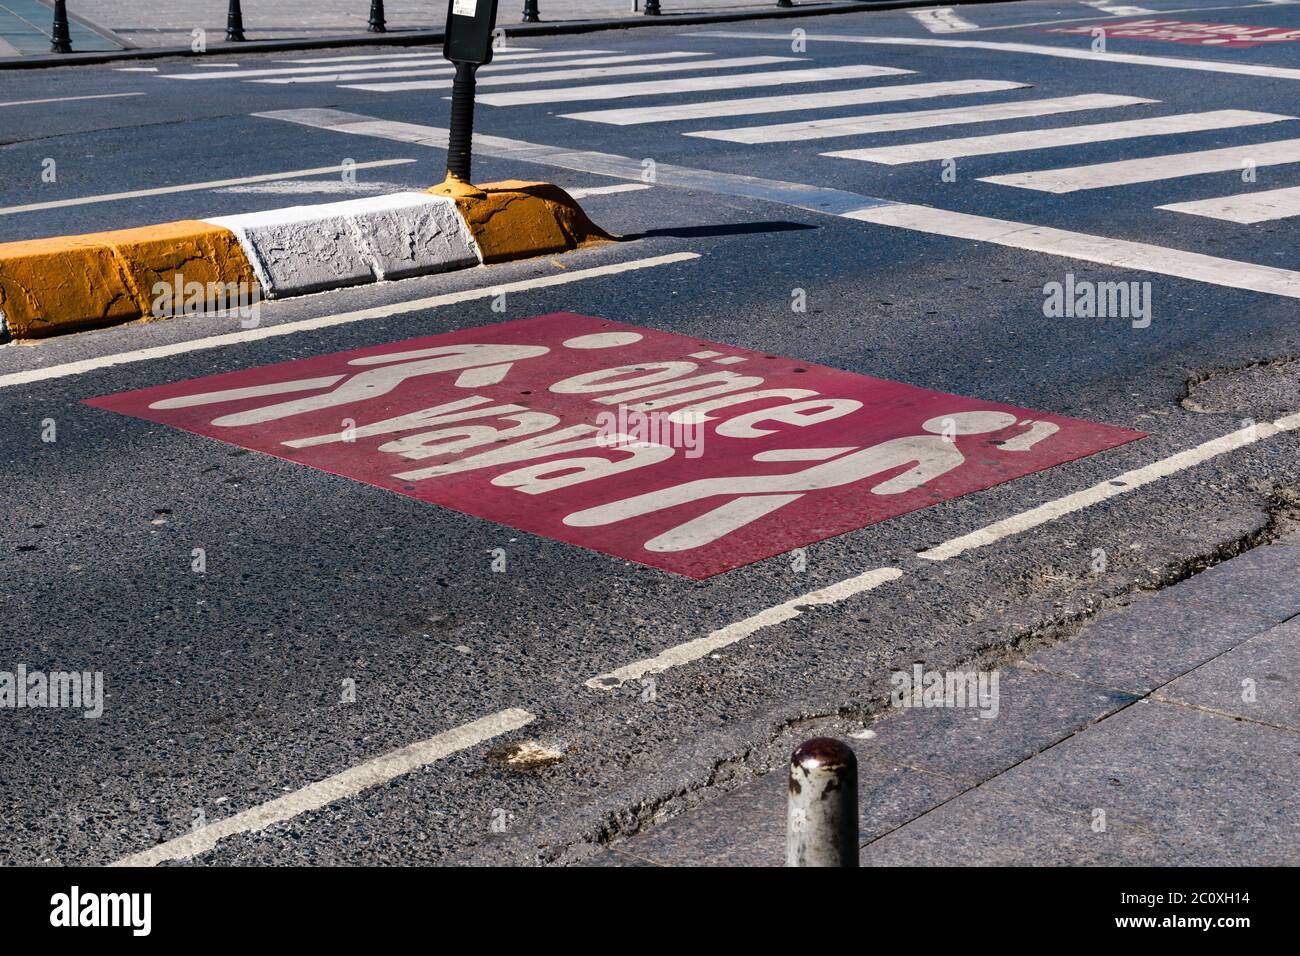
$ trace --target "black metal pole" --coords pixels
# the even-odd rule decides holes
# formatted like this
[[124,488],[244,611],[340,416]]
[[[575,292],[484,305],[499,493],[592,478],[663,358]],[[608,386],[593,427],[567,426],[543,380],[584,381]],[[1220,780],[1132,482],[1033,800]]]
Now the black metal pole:
[[386,32],[386,26],[384,5],[383,0],[372,0],[370,10],[368,28],[368,32],[382,33]]
[[651,16],[656,16],[661,15],[660,5],[659,0],[645,0],[645,4],[644,15]]
[[227,42],[245,42],[245,38],[240,0],[229,0],[227,29],[225,38]]
[[54,7],[53,24],[51,38],[52,42],[51,53],[72,53],[68,19],[65,0],[56,0]]
[[538,0],[525,0],[524,4],[522,22],[539,22]]
[[456,72],[453,80],[448,152],[448,176],[467,182],[471,181],[471,161],[473,122],[477,64],[456,61]]

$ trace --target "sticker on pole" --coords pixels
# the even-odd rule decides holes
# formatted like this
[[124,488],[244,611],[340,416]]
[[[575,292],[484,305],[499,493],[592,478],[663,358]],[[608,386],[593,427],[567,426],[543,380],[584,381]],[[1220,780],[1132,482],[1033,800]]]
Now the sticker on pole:
[[1143,437],[1143,433],[952,395],[675,334],[571,313],[561,313],[256,368],[89,400],[88,404],[165,424],[334,473],[509,526],[700,579]]

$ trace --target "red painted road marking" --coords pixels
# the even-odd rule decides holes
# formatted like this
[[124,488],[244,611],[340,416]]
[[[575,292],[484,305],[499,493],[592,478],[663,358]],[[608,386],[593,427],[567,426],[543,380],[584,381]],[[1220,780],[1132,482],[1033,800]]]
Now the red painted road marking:
[[1143,437],[1141,433],[934,391],[660,331],[566,312],[104,396],[87,403],[264,452],[534,533],[700,579]]
[[1107,38],[1125,38],[1240,48],[1279,42],[1292,42],[1300,40],[1300,29],[1190,22],[1156,19],[1141,19],[1114,23],[1106,22],[1083,26],[1047,28],[1044,32],[1091,35],[1096,29],[1103,29]]

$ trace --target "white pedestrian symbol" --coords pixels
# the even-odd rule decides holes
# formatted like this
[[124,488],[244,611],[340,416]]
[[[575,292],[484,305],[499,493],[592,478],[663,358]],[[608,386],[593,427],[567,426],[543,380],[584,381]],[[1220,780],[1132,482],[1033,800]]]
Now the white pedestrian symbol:
[[[967,458],[949,435],[972,435],[998,432],[1018,423],[1015,415],[998,411],[966,411],[932,417],[920,426],[928,434],[900,437],[867,448],[847,447],[774,449],[752,456],[755,462],[820,461],[801,471],[769,475],[741,475],[694,480],[569,514],[563,523],[572,527],[598,527],[724,495],[728,501],[647,541],[644,548],[653,552],[679,552],[704,546],[813,492],[844,486],[909,465],[909,469],[870,487],[871,494],[894,495],[914,490],[961,466]],[[1019,423],[1030,430],[997,447],[1002,451],[1023,452],[1060,429],[1054,423],[1026,420]]]

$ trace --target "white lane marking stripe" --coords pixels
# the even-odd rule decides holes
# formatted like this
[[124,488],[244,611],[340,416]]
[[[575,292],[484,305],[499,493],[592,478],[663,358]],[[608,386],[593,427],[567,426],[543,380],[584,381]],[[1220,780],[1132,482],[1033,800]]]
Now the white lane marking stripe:
[[[659,64],[557,71],[533,74],[486,75],[477,80],[478,87],[543,83],[635,75],[722,69],[792,62],[797,62],[800,58],[784,56],[758,56]],[[348,85],[343,88],[376,92],[448,89],[453,84],[451,79]],[[685,80],[657,81],[651,87],[644,81],[623,85],[637,88],[641,92],[627,95],[648,95],[661,93],[670,84],[705,84],[705,78]],[[489,96],[515,96],[524,94],[489,94]],[[545,96],[549,92],[532,90],[532,93]],[[565,88],[552,92],[563,93],[574,88]],[[479,96],[478,101],[486,101],[488,96]],[[711,87],[702,85],[697,88],[707,89]]]
[[637,661],[586,681],[585,686],[597,690],[609,690],[641,677],[695,661],[750,636],[760,630],[799,617],[804,607],[837,603],[902,577],[902,571],[892,568],[877,568],[795,598],[723,627],[707,635],[664,650],[654,657]]
[[1138,97],[1103,94],[1083,94],[1066,97],[983,105],[821,119],[752,127],[687,132],[683,135],[750,144],[788,142],[964,124],[971,124],[1152,103],[1157,101]]
[[940,33],[959,32],[978,29],[977,25],[957,15],[952,7],[943,7],[939,8],[911,11],[911,16],[932,33]]
[[1251,224],[1293,217],[1300,214],[1300,186],[1162,205],[1155,208],[1243,224]]
[[[381,74],[370,72],[349,72],[307,76],[295,76],[253,80],[253,83],[275,85],[356,82],[372,80],[383,81],[400,78],[449,76],[454,74],[454,66],[445,65],[398,71]],[[619,55],[522,63],[511,62],[504,65],[503,69],[516,70],[546,69],[563,66],[589,66],[664,60],[683,60],[710,55],[702,52],[668,52],[664,53]],[[477,82],[482,83],[488,78],[495,75],[496,71],[491,70],[479,74]],[[546,74],[533,74],[528,76],[529,80],[538,79]],[[430,88],[444,87],[450,84],[441,84]]]
[[[502,283],[366,309],[235,332],[7,374],[0,376],[0,389],[83,374],[103,368],[164,358],[182,354],[328,328],[356,322],[383,318],[495,296],[499,293],[520,292],[698,259],[701,255],[691,252],[681,252],[506,283]],[[263,308],[274,307],[274,303],[263,303]]]
[[[164,74],[162,78],[184,80],[237,79],[248,79],[272,76],[307,75],[340,72],[336,65],[325,65],[243,70],[236,72],[205,72]],[[366,70],[394,70],[408,68],[417,65],[446,65],[447,61],[439,53],[429,52],[404,61],[380,63],[365,67]],[[595,55],[606,51],[592,50],[576,50],[572,51],[557,51],[526,55],[530,58],[551,58]],[[521,57],[510,59],[510,63],[525,57]]]
[[1300,299],[1300,273],[1279,268],[1225,259],[1148,244],[948,211],[919,205],[893,204],[844,213],[847,218],[932,234],[984,242],[1106,265],[1127,270],[1145,271],[1223,286]]
[[7,207],[0,207],[0,215],[6,215],[41,210],[191,191],[198,191],[252,183],[302,178],[352,170],[386,167],[414,163],[416,159],[390,159],[351,164],[257,175],[255,176],[153,188],[119,193],[80,197]]
[[[361,55],[352,55],[332,57],[320,57],[300,59],[277,59],[273,62],[305,65],[370,61],[399,60],[428,57],[433,54],[426,52],[414,52],[410,53]],[[548,51],[534,52],[538,48],[512,47],[507,50],[499,50],[494,53],[494,60],[509,58],[519,59],[525,56],[543,56],[572,55],[580,51]],[[588,51],[592,52],[609,52],[607,51]]]
[[831,81],[902,74],[911,71],[866,65],[853,65],[840,67],[795,69],[755,73],[697,77],[659,81],[651,87],[643,82],[622,83],[486,94],[478,97],[479,102],[500,106],[620,98],[636,96],[657,95]]
[[126,92],[110,94],[86,95],[25,100],[4,102],[0,102],[0,108],[65,102],[141,96],[146,94],[143,92]]
[[1128,17],[1133,16],[1141,16],[1156,13],[1156,11],[1141,7],[1111,3],[1113,0],[1079,0],[1085,5],[1116,16]]
[[961,80],[903,84],[885,87],[873,87],[836,91],[741,98],[664,106],[621,108],[562,114],[562,118],[624,126],[695,119],[773,113],[901,101],[1028,88],[1030,84],[996,80]]
[[621,183],[606,186],[566,190],[574,200],[593,196],[644,190],[652,188],[651,184],[641,183]]
[[1009,133],[821,153],[826,156],[894,165],[914,162],[1035,150],[1127,139],[1252,126],[1294,119],[1290,116],[1241,110],[1221,110],[1201,113],[1178,114],[1104,123],[1025,130]]
[[1103,188],[1242,169],[1249,163],[1255,166],[1267,166],[1300,162],[1300,138],[1258,144],[1124,160],[1100,164],[982,177],[981,181],[1057,194],[1089,189]]
[[[1003,52],[1029,54],[1106,63],[1116,63],[1296,80],[1300,80],[1300,69],[1268,66],[1235,62],[1108,52],[1095,54],[1091,49],[988,41],[903,37],[879,37],[830,34],[809,34],[804,38],[811,41],[977,49]],[[764,34],[729,31],[705,31],[690,35],[705,37],[777,40],[789,43],[789,34]]]
[[115,861],[113,867],[137,867],[154,866],[164,862],[189,859],[212,849],[222,840],[238,834],[259,832],[277,824],[348,798],[509,732],[520,729],[537,718],[524,709],[512,708],[473,721],[424,740],[371,759],[283,796],[208,824],[185,835]]
[[968,534],[957,537],[919,554],[921,558],[936,561],[948,560],[969,550],[987,545],[1144,486],[1200,464],[1222,454],[1280,434],[1300,429],[1300,414],[1294,414],[1270,423],[1260,423],[1213,439],[1141,468],[1129,471],[1080,491],[1009,517]]

